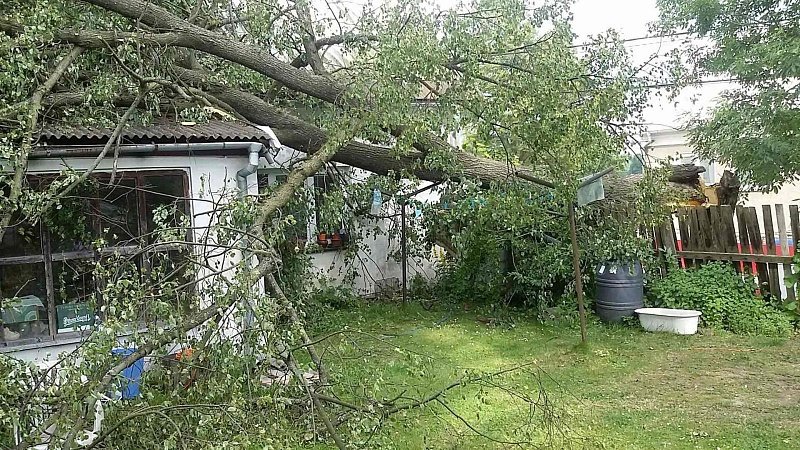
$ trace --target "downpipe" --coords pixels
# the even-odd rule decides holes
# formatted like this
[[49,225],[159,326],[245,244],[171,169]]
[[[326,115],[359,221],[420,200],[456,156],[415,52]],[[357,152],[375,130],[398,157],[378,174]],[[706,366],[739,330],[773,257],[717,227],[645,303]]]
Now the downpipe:
[[[263,144],[258,143],[254,143],[249,147],[248,156],[248,164],[236,173],[238,194],[240,201],[246,198],[249,190],[248,181],[248,177],[256,173],[258,168],[260,157],[263,155],[271,165],[275,163],[270,152],[267,151]],[[250,239],[246,229],[240,241],[240,247],[243,263],[247,271],[253,267],[253,255],[250,249]],[[244,320],[244,329],[251,328],[255,320],[254,307],[250,298],[245,299],[247,310]],[[270,146],[274,149],[280,149],[281,145],[270,129],[266,129],[271,135]]]

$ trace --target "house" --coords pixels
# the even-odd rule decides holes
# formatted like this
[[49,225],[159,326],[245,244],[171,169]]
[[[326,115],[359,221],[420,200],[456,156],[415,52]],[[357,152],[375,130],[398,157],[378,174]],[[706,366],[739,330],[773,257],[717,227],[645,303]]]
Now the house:
[[[157,221],[183,221],[190,231],[188,240],[196,243],[194,250],[229,265],[237,264],[237,258],[211,251],[204,236],[215,219],[216,202],[228,195],[258,195],[260,186],[278,182],[287,172],[287,164],[303,154],[282,147],[270,129],[233,122],[211,122],[203,124],[158,124],[145,127],[128,126],[122,133],[116,158],[106,157],[93,172],[94,187],[70,195],[75,204],[58,211],[62,221],[32,226],[18,220],[6,231],[0,250],[0,295],[3,324],[0,328],[0,351],[27,360],[52,358],[79,345],[98,314],[84,301],[97,290],[91,267],[106,254],[130,255],[137,268],[167,265],[178,275],[180,254],[165,244],[141,249],[151,241]],[[113,132],[109,129],[83,128],[56,129],[44,129],[30,158],[27,175],[30,183],[45,185],[54,175],[66,170],[83,171],[89,168]],[[402,267],[393,257],[399,244],[382,235],[365,240],[359,254],[363,254],[353,284],[363,295],[373,294],[382,280],[399,278]],[[342,247],[332,246],[312,255],[315,271],[336,280],[343,278],[345,260]],[[327,188],[327,175],[322,173],[306,180],[309,191],[318,192]],[[317,234],[315,214],[301,224],[309,241],[316,241]],[[78,233],[105,240],[101,251],[93,250]],[[430,273],[430,265],[409,262],[409,273]],[[363,171],[337,164],[337,170],[363,177]],[[386,228],[398,219],[391,217],[368,225]],[[173,212],[165,218],[163,212],[167,205]],[[318,202],[321,197],[313,194],[310,201]]]
[[[706,172],[700,175],[707,186],[719,183],[725,170],[736,171],[718,162],[705,160],[699,157],[690,145],[685,131],[673,129],[658,129],[645,134],[643,143],[645,163],[654,164],[671,160],[673,164],[692,163],[706,168]],[[800,183],[794,182],[785,185],[776,192],[765,193],[750,189],[742,186],[739,198],[739,205],[756,207],[756,211],[759,217],[759,221],[763,224],[762,205],[789,204],[796,203],[800,196]],[[788,209],[787,207],[785,221],[789,224]]]

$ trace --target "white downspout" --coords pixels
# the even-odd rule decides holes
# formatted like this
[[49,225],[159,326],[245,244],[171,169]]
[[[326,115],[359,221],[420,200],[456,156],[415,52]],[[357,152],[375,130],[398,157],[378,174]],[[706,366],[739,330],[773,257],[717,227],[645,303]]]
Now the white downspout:
[[[236,173],[237,181],[238,195],[240,199],[244,199],[248,193],[248,187],[247,178],[251,175],[257,172],[260,157],[264,148],[263,144],[258,143],[254,143],[249,147],[248,160],[248,164]],[[246,230],[240,241],[240,246],[244,265],[248,269],[252,268],[252,252],[249,251],[250,241]],[[249,298],[246,301],[248,309],[244,321],[244,327],[247,328],[251,327],[255,320],[253,306]],[[269,127],[259,127],[270,136],[270,146],[274,149],[280,149],[281,145],[277,138]],[[265,151],[263,153],[269,163],[273,164],[274,160],[269,152]]]

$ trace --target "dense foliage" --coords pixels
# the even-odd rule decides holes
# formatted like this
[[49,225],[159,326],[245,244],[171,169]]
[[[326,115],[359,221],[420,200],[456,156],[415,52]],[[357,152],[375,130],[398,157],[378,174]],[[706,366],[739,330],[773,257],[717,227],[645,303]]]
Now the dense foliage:
[[652,283],[649,292],[649,301],[656,307],[660,307],[697,310],[702,312],[701,321],[707,326],[728,330],[734,333],[773,336],[787,336],[793,328],[789,315],[780,308],[772,305],[756,293],[756,286],[751,279],[738,274],[729,264],[713,262],[688,270],[674,269],[665,277]]
[[[540,310],[558,303],[563,295],[572,292],[574,281],[566,201],[557,191],[522,183],[485,189],[460,185],[459,189],[446,192],[439,204],[426,208],[425,224],[432,239],[451,250],[440,266],[439,291],[442,298],[454,301],[467,301],[497,305],[523,305]],[[658,197],[660,181],[655,177],[641,183],[634,203],[612,207],[600,203],[578,208],[578,236],[583,274],[589,280],[596,265],[606,262],[639,261],[647,265],[652,258],[652,244],[643,230],[662,221],[667,210]]]
[[744,182],[760,188],[774,189],[800,176],[800,159],[797,151],[800,141],[797,131],[800,126],[800,66],[797,56],[800,51],[800,0],[660,0],[663,30],[667,33],[689,33],[690,38],[698,40],[682,45],[680,69],[675,72],[679,85],[718,79],[730,79],[735,82],[725,93],[709,117],[698,117],[689,124],[691,142],[703,157],[731,165]]

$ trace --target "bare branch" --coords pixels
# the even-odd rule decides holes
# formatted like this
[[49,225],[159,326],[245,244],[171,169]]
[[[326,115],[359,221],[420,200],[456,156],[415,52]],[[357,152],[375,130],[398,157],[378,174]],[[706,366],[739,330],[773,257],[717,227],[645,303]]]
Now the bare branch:
[[305,53],[305,59],[312,69],[315,74],[319,75],[323,75],[327,73],[319,53],[313,28],[311,13],[307,0],[296,0],[295,5],[301,27],[305,34],[302,38],[302,42]]

